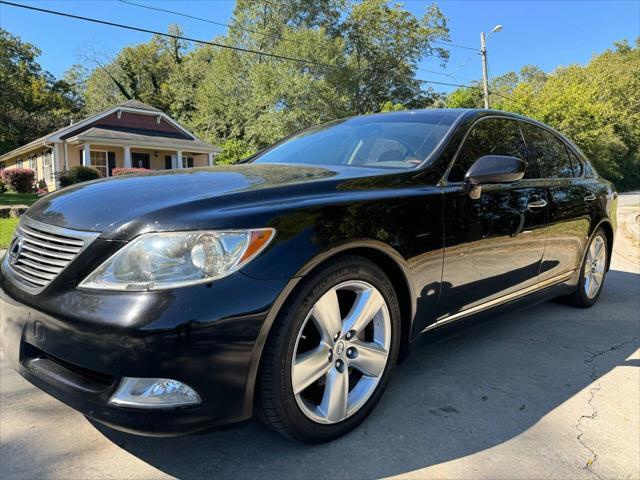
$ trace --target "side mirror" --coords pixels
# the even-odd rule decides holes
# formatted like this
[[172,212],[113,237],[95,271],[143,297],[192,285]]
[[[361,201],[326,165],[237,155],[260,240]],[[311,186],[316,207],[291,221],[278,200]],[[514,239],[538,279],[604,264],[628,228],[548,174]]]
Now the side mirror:
[[464,181],[467,188],[472,199],[476,199],[480,197],[481,191],[481,185],[493,183],[509,183],[517,181],[523,178],[525,172],[526,164],[524,161],[516,157],[496,155],[484,155],[474,162],[465,175]]

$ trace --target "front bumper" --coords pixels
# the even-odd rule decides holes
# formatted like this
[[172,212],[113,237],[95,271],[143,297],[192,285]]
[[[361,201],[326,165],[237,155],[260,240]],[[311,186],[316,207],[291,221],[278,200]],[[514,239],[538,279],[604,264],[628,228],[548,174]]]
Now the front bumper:
[[[153,435],[178,435],[206,429],[213,426],[241,421],[252,416],[253,379],[260,356],[256,349],[265,333],[264,324],[274,303],[286,286],[287,280],[257,280],[238,272],[218,282],[168,291],[135,293],[93,292],[73,289],[52,291],[33,296],[19,289],[0,273],[0,339],[4,354],[19,373],[36,386],[89,417],[115,428],[134,433]],[[193,387],[203,399],[199,406],[157,410],[146,410],[115,407],[106,403],[123,376],[172,378]]]

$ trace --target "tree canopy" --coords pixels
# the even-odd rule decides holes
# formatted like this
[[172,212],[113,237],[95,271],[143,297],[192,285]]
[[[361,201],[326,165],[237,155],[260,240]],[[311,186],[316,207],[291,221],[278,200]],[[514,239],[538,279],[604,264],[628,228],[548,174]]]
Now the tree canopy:
[[[638,188],[640,184],[640,37],[632,47],[627,41],[615,43],[613,48],[593,57],[586,66],[574,65],[562,67],[548,74],[533,66],[524,66],[519,73],[512,72],[496,78],[491,82],[490,95],[491,106],[497,109],[516,112],[541,121],[557,129],[577,144],[590,159],[598,171],[622,189]],[[480,88],[454,90],[447,98],[447,107],[482,107],[482,98]]]
[[[95,113],[129,99],[136,99],[164,110],[200,137],[222,147],[218,162],[233,163],[300,129],[332,119],[371,112],[444,106],[482,108],[482,92],[479,81],[443,96],[417,79],[418,62],[431,56],[445,66],[450,52],[440,46],[450,38],[446,18],[435,4],[426,6],[421,16],[410,13],[401,4],[383,0],[293,0],[285,2],[237,0],[227,34],[212,39],[219,44],[262,52],[254,54],[154,35],[148,42],[125,47],[112,58],[86,48],[82,55],[83,65],[74,65],[59,81],[43,70],[36,61],[39,49],[0,29],[0,81],[4,87],[0,93],[0,152],[5,152],[68,123],[71,119]],[[623,40],[584,65],[569,65],[548,73],[531,64],[490,81],[491,107],[517,112],[547,123],[568,136],[590,157],[598,171],[622,188],[640,187],[640,38],[633,46]],[[183,34],[179,26],[169,25],[170,34]]]
[[22,41],[17,37],[0,28],[0,102],[0,154],[16,148],[67,124],[78,115],[81,109],[81,99],[74,94],[72,85],[67,80],[57,80],[48,72],[42,70],[36,59],[40,52],[34,45]]

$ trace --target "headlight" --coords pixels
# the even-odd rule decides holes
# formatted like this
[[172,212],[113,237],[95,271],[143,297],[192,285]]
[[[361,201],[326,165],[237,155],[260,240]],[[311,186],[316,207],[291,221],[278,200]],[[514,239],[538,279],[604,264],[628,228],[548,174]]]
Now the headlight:
[[79,286],[83,288],[128,291],[160,290],[207,282],[224,277],[240,269],[263,250],[275,235],[275,229],[267,229],[155,233],[143,234],[117,252],[86,278]]

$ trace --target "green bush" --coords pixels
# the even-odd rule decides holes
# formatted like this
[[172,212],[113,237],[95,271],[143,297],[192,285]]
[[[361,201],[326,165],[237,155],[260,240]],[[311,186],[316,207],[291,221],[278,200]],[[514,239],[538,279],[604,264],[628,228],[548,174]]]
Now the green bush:
[[74,184],[97,179],[101,178],[100,173],[94,168],[78,165],[70,168],[68,171],[62,172],[58,175],[59,182],[61,187],[65,187]]
[[0,178],[0,193],[5,193],[7,191],[7,187],[5,183]]

